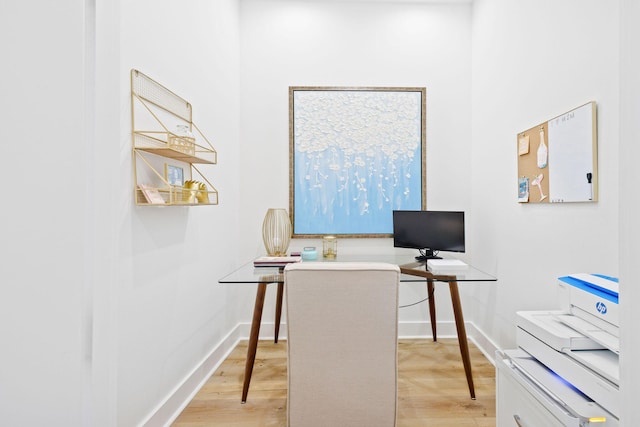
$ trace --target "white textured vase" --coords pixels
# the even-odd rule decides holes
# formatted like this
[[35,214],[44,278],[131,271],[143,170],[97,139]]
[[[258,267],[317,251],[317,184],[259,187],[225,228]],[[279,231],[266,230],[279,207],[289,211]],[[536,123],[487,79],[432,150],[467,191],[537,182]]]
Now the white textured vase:
[[269,208],[264,219],[262,229],[263,239],[266,251],[268,256],[286,256],[289,245],[291,240],[292,228],[288,213],[285,209],[279,208]]

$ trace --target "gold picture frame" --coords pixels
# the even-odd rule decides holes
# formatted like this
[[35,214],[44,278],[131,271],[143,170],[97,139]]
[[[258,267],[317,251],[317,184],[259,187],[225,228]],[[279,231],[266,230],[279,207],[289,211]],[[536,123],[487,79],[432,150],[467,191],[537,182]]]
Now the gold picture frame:
[[329,234],[344,237],[390,237],[393,233],[392,210],[426,210],[426,88],[414,87],[316,87],[296,86],[289,88],[290,184],[289,208],[294,237],[318,237]]
[[185,181],[184,178],[184,169],[180,167],[171,164],[165,163],[165,178],[167,182],[171,185],[183,187]]

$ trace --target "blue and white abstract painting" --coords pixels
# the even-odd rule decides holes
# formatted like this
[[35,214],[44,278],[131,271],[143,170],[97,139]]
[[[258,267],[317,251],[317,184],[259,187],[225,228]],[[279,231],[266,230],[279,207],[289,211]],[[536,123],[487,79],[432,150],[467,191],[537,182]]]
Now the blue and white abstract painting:
[[294,235],[321,235],[326,234],[349,235],[387,235],[393,233],[392,210],[419,210],[423,208],[423,166],[425,125],[423,119],[425,89],[380,89],[290,88],[293,138],[292,145],[293,164],[292,168]]

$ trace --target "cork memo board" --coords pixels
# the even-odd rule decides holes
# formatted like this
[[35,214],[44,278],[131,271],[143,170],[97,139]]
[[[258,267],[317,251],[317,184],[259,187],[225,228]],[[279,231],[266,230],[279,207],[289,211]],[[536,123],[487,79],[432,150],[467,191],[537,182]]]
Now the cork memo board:
[[518,134],[517,139],[518,167],[518,203],[554,203],[577,202],[597,202],[597,145],[596,106],[595,102],[590,102],[577,108]]

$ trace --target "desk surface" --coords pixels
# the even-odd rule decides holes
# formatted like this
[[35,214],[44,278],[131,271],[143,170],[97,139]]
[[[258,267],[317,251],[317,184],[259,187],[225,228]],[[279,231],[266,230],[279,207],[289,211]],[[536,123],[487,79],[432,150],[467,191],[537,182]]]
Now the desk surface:
[[[433,281],[448,282],[450,291],[460,349],[471,398],[475,400],[475,392],[472,375],[466,333],[458,289],[458,282],[483,282],[496,281],[496,278],[471,266],[453,269],[432,271],[428,269],[426,262],[416,262],[413,256],[383,255],[340,255],[334,260],[327,260],[320,258],[316,261],[301,261],[305,262],[384,262],[398,265],[403,273],[400,282],[421,282],[426,283],[429,294],[433,295]],[[278,288],[276,306],[276,313],[274,337],[277,343],[280,324],[284,286],[284,276],[282,270],[277,267],[255,267],[252,260],[230,274],[220,279],[219,284],[242,283],[258,284],[255,304],[245,368],[245,374],[241,402],[246,402],[251,377],[254,365],[259,334],[266,289],[269,283],[278,283]],[[429,309],[434,342],[436,339],[435,298],[429,298]]]
[[[473,282],[496,281],[496,278],[469,265],[463,268],[430,270],[424,262],[416,262],[413,256],[385,255],[339,255],[337,259],[327,260],[320,257],[316,260],[302,262],[385,262],[400,266],[403,272],[409,273],[401,275],[401,282],[423,282],[429,279],[442,282]],[[252,260],[228,275],[220,279],[218,283],[284,283],[284,278],[282,272],[278,267],[254,267]]]

